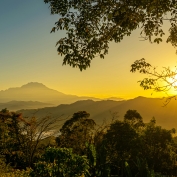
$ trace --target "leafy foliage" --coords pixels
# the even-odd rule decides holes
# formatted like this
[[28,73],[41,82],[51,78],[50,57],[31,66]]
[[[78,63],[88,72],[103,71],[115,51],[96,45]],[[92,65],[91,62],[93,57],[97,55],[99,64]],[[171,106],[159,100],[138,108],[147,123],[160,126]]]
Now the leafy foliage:
[[90,114],[85,111],[80,111],[76,113],[74,113],[72,118],[66,121],[60,130],[61,134],[57,139],[58,145],[61,147],[73,148],[73,150],[75,153],[83,155],[86,147],[86,142],[89,143],[91,143],[93,139],[93,134],[94,126],[96,125],[94,120],[93,119],[89,119]]
[[[170,176],[176,176],[177,167],[176,163],[177,151],[177,147],[173,138],[175,131],[174,129],[168,130],[156,125],[155,117],[150,122],[145,124],[141,115],[135,110],[128,110],[125,115],[123,121],[117,120],[106,126],[94,131],[95,122],[89,118],[89,113],[82,111],[73,114],[72,118],[66,121],[61,129],[61,135],[57,138],[59,147],[52,145],[55,147],[40,146],[42,140],[40,138],[46,136],[43,133],[51,128],[52,122],[47,119],[39,120],[32,119],[28,122],[22,118],[22,115],[4,109],[0,113],[0,132],[0,147],[1,145],[0,153],[5,156],[0,157],[0,170],[1,176],[12,176],[16,177],[25,176],[38,177],[36,176],[46,177],[50,176],[53,177],[57,176],[68,177],[73,176],[78,177],[82,176],[99,177],[110,177],[114,175],[125,177],[159,177],[163,175]],[[30,164],[31,168],[24,169]],[[33,156],[30,155],[34,152]]]
[[[4,155],[6,160],[7,164],[10,163],[10,165],[20,169],[23,169],[27,167],[32,167],[35,161],[40,157],[42,152],[40,151],[43,151],[41,147],[41,140],[46,137],[46,132],[48,137],[51,135],[50,130],[52,130],[57,127],[53,125],[56,123],[57,119],[50,119],[50,117],[46,117],[40,120],[37,120],[33,117],[29,119],[24,119],[22,115],[18,113],[13,112],[9,112],[7,109],[3,109],[0,113],[0,151],[1,155]],[[54,132],[53,130],[52,133]]]
[[31,174],[31,176],[36,177],[40,176],[41,177],[50,177],[48,176],[55,177],[59,177],[57,176],[66,177],[79,177],[83,174],[87,174],[89,166],[88,165],[88,161],[85,157],[74,154],[73,154],[71,149],[63,148],[49,148],[51,147],[47,148],[43,156],[42,160],[35,164],[35,169]]
[[1,154],[5,156],[6,158],[7,163],[10,163],[15,166],[18,165],[23,166],[23,163],[25,163],[23,159],[24,155],[24,146],[23,142],[28,139],[26,137],[23,133],[23,128],[22,130],[21,126],[29,124],[22,118],[22,115],[14,112],[10,112],[6,109],[5,109],[1,111],[0,112],[0,150]]
[[[163,129],[162,127],[158,126],[156,126],[156,122],[154,118],[146,125],[146,127],[142,132],[142,141],[143,139],[142,147],[142,151],[143,157],[146,157],[147,163],[149,168],[157,172],[159,171],[164,174],[166,174],[168,171],[168,175],[170,173],[169,171],[174,168],[176,162],[176,158],[175,149],[173,146],[174,143],[172,135],[175,133],[174,129],[170,130]],[[170,166],[168,165],[171,164]]]
[[125,162],[131,163],[131,160],[137,156],[138,156],[139,152],[139,147],[140,145],[138,135],[135,130],[129,123],[121,121],[116,121],[110,125],[110,128],[105,135],[104,142],[105,140],[105,146],[107,154],[107,159],[111,166],[112,174],[115,175],[120,175],[124,173],[125,173]]
[[135,110],[128,110],[124,116],[124,121],[127,122],[135,128],[135,129],[139,127],[144,126],[143,119],[139,113]]
[[[139,72],[142,74],[145,74],[149,77],[147,78],[142,79],[144,80],[138,81],[141,87],[143,87],[145,91],[146,90],[150,89],[156,92],[165,92],[168,96],[168,91],[172,89],[175,90],[177,89],[177,84],[176,86],[177,80],[177,71],[176,66],[174,70],[172,70],[168,67],[163,67],[163,70],[160,72],[158,72],[156,67],[151,66],[150,64],[146,62],[144,58],[141,59],[136,61],[131,66],[131,70],[129,71],[133,72],[133,73],[138,71]],[[173,97],[168,97],[165,104],[167,104],[171,99],[172,98],[176,96],[171,96]]]
[[63,63],[64,65],[68,64],[73,67],[78,67],[81,71],[90,67],[91,60],[98,56],[102,59],[108,52],[110,41],[121,42],[125,36],[129,36],[132,32],[138,28],[142,29],[140,34],[144,40],[148,40],[152,43],[158,43],[162,42],[162,38],[165,34],[163,30],[163,24],[165,20],[169,21],[171,25],[169,31],[169,35],[166,42],[170,42],[175,48],[177,45],[177,37],[176,33],[177,29],[177,2],[174,0],[132,0],[128,1],[122,0],[107,0],[103,1],[99,0],[51,0],[44,0],[45,3],[48,3],[51,10],[51,14],[59,14],[59,20],[55,23],[55,27],[52,28],[51,32],[62,30],[66,30],[66,37],[61,38],[56,44],[59,55],[64,55]]
[[16,169],[18,170],[12,170],[5,173],[1,173],[1,177],[30,177],[30,174],[32,170],[30,169],[22,170]]
[[[161,176],[161,174],[168,175],[175,174],[173,170],[176,169],[176,155],[175,151],[176,147],[174,145],[173,139],[174,129],[170,130],[163,129],[159,126],[156,126],[156,122],[153,118],[148,124],[144,124],[143,120],[140,114],[135,110],[128,110],[125,115],[123,121],[116,121],[111,124],[110,123],[110,127],[104,135],[101,144],[99,144],[101,148],[97,152],[97,167],[100,171],[101,176],[117,175],[120,176],[138,176]],[[109,172],[104,172],[104,169],[109,169]]]

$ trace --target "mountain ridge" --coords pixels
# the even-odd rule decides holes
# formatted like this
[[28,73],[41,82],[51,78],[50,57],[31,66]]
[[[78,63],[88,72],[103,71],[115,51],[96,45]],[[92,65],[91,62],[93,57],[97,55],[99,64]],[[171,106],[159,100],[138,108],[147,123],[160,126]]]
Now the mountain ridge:
[[98,98],[91,97],[87,97],[85,96],[81,97],[74,95],[65,94],[56,90],[46,87],[44,84],[36,82],[31,82],[26,84],[25,84],[20,87],[8,88],[10,89],[2,90],[0,92],[0,103],[6,103],[13,100],[20,101],[35,101],[44,102],[57,105],[64,103],[69,104],[79,100],[93,99],[94,100],[101,100]]
[[165,107],[163,107],[163,103],[162,99],[158,98],[152,98],[138,97],[130,100],[116,101],[111,100],[103,101],[96,101],[88,100],[78,101],[74,103],[70,104],[62,104],[54,107],[50,107],[30,110],[21,110],[17,111],[20,112],[25,116],[29,117],[33,115],[39,118],[45,117],[46,115],[50,115],[51,117],[56,118],[62,115],[66,118],[71,117],[75,112],[82,111],[86,111],[91,114],[90,115],[90,119],[91,118],[95,120],[97,124],[101,125],[105,120],[110,121],[115,116],[119,117],[118,118],[118,119],[123,120],[125,114],[127,110],[131,109],[132,110],[137,110],[143,118],[145,122],[149,122],[154,116],[156,120],[158,125],[163,126],[163,127],[168,129],[175,128],[177,129],[177,113],[176,109],[177,105],[177,101],[171,100],[171,102]]

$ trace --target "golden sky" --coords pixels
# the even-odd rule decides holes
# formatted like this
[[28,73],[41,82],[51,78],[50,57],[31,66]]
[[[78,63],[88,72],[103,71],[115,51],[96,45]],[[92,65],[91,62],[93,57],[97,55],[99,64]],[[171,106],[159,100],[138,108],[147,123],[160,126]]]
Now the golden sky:
[[[113,43],[110,44],[109,54],[104,59],[96,58],[92,60],[91,67],[84,71],[80,72],[79,69],[73,68],[69,66],[62,66],[62,57],[57,54],[55,45],[58,40],[66,34],[63,32],[57,32],[54,34],[49,34],[59,16],[54,16],[50,15],[50,11],[47,4],[42,1],[30,0],[31,1],[17,0],[13,2],[10,0],[0,1],[0,30],[1,34],[0,39],[0,90],[4,90],[10,87],[19,87],[29,82],[37,82],[42,83],[48,87],[67,94],[71,94],[81,96],[92,96],[101,98],[114,97],[119,97],[127,99],[139,96],[154,97],[165,96],[165,94],[159,93],[154,93],[151,91],[144,91],[137,82],[146,76],[135,73],[130,73],[130,66],[136,60],[144,58],[154,66],[156,66],[160,71],[163,66],[170,66],[172,69],[176,64],[177,60],[177,56],[173,47],[165,42],[159,44],[151,44],[147,41],[140,41],[139,31],[134,31],[130,37],[126,37],[122,42],[117,44]],[[167,24],[165,28],[167,32]]]

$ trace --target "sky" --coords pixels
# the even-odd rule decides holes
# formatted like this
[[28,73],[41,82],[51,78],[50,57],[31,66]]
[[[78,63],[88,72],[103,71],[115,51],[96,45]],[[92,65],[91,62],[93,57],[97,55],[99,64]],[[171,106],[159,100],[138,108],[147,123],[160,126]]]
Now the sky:
[[[151,44],[147,41],[141,41],[139,31],[133,32],[131,36],[126,38],[120,43],[110,43],[109,53],[104,59],[94,58],[91,64],[91,67],[84,71],[80,72],[79,69],[73,68],[69,66],[62,66],[62,57],[58,55],[55,43],[66,34],[62,30],[51,34],[50,32],[56,21],[58,20],[59,16],[50,14],[49,4],[45,4],[42,0],[1,0],[0,3],[0,90],[5,90],[14,87],[19,87],[30,82],[37,82],[42,83],[48,87],[67,94],[71,94],[81,96],[89,96],[101,98],[116,97],[127,99],[133,98],[138,96],[153,97],[162,97],[166,95],[163,93],[156,93],[152,91],[144,91],[137,82],[146,76],[138,73],[130,73],[131,65],[136,60],[143,58],[148,62],[160,69],[165,66],[173,68],[177,63],[177,57],[175,49],[164,41],[162,44]],[[167,28],[168,24],[163,28],[168,32]]]

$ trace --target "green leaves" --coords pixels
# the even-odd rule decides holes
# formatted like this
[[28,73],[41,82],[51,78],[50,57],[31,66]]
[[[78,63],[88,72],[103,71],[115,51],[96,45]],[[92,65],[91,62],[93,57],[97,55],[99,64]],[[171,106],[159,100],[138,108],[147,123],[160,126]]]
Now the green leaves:
[[[172,135],[172,131],[170,130],[163,129],[162,127],[156,125],[154,117],[146,126],[142,134],[142,139],[144,143],[142,145],[142,150],[144,150],[143,154],[146,156],[147,163],[150,169],[152,169],[157,172],[161,172],[164,173],[171,169],[175,166],[175,160],[176,156],[174,152],[175,149],[172,147],[173,141]],[[171,164],[170,166],[168,165]]]
[[89,167],[87,158],[83,156],[78,156],[80,155],[73,154],[71,149],[63,148],[54,148],[48,147],[50,148],[47,148],[44,154],[42,160],[35,164],[35,169],[32,173],[31,171],[31,176],[36,177],[40,176],[43,177],[51,176],[52,177],[56,177],[60,176],[65,177],[79,177],[83,174],[87,174],[88,172]]
[[95,125],[96,125],[94,120],[93,119],[89,119],[90,114],[85,111],[80,111],[78,112],[73,114],[72,118],[71,118],[65,122],[61,129],[60,128],[61,135],[58,136],[60,137],[57,137],[58,146],[62,147],[73,148],[73,152],[74,152],[78,154],[85,154],[86,142],[92,142],[93,140],[93,133]]

